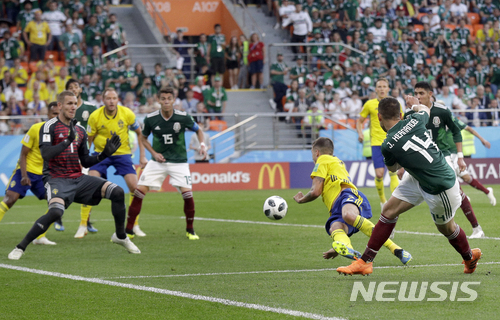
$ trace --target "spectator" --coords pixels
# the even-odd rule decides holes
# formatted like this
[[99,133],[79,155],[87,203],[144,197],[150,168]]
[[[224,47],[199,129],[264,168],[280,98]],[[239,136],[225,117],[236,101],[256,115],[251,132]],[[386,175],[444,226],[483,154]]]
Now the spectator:
[[207,37],[205,34],[201,34],[199,38],[199,42],[197,43],[197,47],[194,52],[195,56],[195,66],[197,74],[200,74],[203,66],[204,67],[208,65],[207,57],[208,55],[208,48]]
[[[124,44],[127,44],[126,35],[121,24],[117,20],[117,16],[113,13],[109,15],[108,22],[104,24],[105,33],[106,37],[106,47],[107,51],[111,51],[120,47]],[[97,15],[96,18],[97,20]]]
[[196,106],[196,111],[197,115],[195,117],[194,115],[194,120],[198,123],[204,123],[208,124],[202,129],[205,131],[207,131],[209,127],[209,118],[202,115],[207,112],[207,111],[203,102],[200,101]]
[[100,89],[97,85],[97,84],[91,81],[91,75],[87,74],[86,74],[81,77],[78,79],[82,79],[82,82],[80,86],[81,88],[81,99],[85,101],[90,101],[94,99],[96,95],[96,93],[100,91]]
[[437,95],[436,98],[437,100],[441,100],[447,108],[451,110],[452,108],[453,102],[455,98],[455,96],[452,92],[451,94],[448,86],[443,86],[442,89],[442,93]]
[[74,31],[71,21],[67,20],[66,25],[65,31],[59,38],[59,47],[62,53],[63,51],[65,55],[69,53],[73,44],[77,44],[77,47],[79,47],[81,43],[82,40],[77,32]]
[[116,89],[119,85],[120,81],[119,78],[119,74],[118,70],[115,69],[115,64],[111,59],[107,59],[105,69],[102,70],[101,75],[101,81],[100,85],[102,89],[110,88],[114,88]]
[[205,133],[204,136],[204,142],[206,147],[207,155],[205,156],[201,156],[200,153],[201,147],[200,143],[196,134],[192,134],[190,139],[189,148],[190,150],[194,150],[194,157],[195,163],[209,163],[210,156],[208,154],[208,150],[211,149],[211,145],[210,138],[209,134]]
[[253,33],[250,38],[251,42],[249,47],[249,51],[248,60],[250,64],[249,71],[251,78],[251,89],[256,88],[257,80],[259,81],[259,87],[263,89],[263,68],[265,57],[265,48],[264,43],[260,41],[258,33]]
[[[209,113],[225,113],[226,109],[227,99],[227,95],[225,90],[222,86],[222,81],[219,75],[214,78],[214,83],[213,88],[207,90],[203,92],[204,97],[204,101],[207,109]],[[212,117],[212,121],[216,118],[220,120],[224,120],[222,116],[218,116],[216,117]]]
[[26,26],[23,32],[23,36],[25,41],[27,45],[30,50],[30,60],[35,61],[44,60],[47,47],[52,41],[51,31],[48,25],[45,21],[42,21],[42,12],[39,10],[34,10],[34,20],[30,21]]
[[138,79],[138,83],[136,89],[139,89],[142,85],[146,76],[143,66],[141,63],[136,63],[135,67],[134,68],[136,76],[137,74]]
[[65,90],[66,82],[71,78],[68,74],[68,69],[65,67],[61,67],[58,75],[54,78],[57,88],[57,92],[58,94]]
[[59,52],[62,49],[59,46],[60,37],[63,32],[63,24],[68,19],[62,12],[58,10],[58,3],[55,1],[53,1],[48,4],[49,10],[43,13],[42,18],[45,22],[46,21],[50,29],[51,35],[51,40],[53,41],[48,42],[47,49],[50,50],[54,50],[56,47]]
[[321,92],[317,94],[316,99],[311,105],[311,106],[313,105],[317,107],[318,109],[323,111],[328,110],[328,102],[325,101],[325,94],[322,92]]
[[286,102],[284,106],[284,111],[288,111],[292,108],[294,107],[295,102],[298,98],[298,92],[299,88],[298,81],[296,80],[292,80],[292,81],[289,88],[287,89],[286,94]]
[[470,107],[467,110],[466,116],[468,120],[469,120],[468,125],[474,127],[486,126],[486,122],[487,118],[485,112],[479,112],[479,102],[480,104],[479,98],[476,97],[472,99],[472,103]]
[[397,99],[402,107],[403,107],[403,110],[405,110],[406,103],[404,99],[402,97],[398,88],[394,88],[393,90],[392,88],[391,95],[392,97]]
[[94,15],[92,15],[89,20],[88,24],[83,28],[84,40],[82,46],[85,51],[85,54],[88,55],[92,54],[93,47],[96,45],[100,47],[102,43],[102,36],[104,32],[103,28],[97,24],[97,17]]
[[48,81],[47,91],[48,93],[48,101],[52,102],[57,100],[58,90],[57,85],[54,78],[50,78]]
[[29,110],[33,111],[34,114],[40,114],[41,110],[47,106],[45,102],[46,101],[40,100],[40,97],[38,93],[34,93],[33,96],[33,100],[27,104],[27,110]]
[[180,73],[176,78],[177,78],[179,84],[178,85],[178,91],[179,89],[178,96],[180,100],[181,100],[185,99],[186,95],[186,93],[190,87],[189,88],[189,84],[186,80],[186,78],[184,74]]
[[333,86],[334,84],[332,79],[329,79],[325,81],[325,85],[321,91],[325,96],[325,100],[327,103],[331,103],[332,102],[334,97],[335,91],[333,88]]
[[81,18],[78,12],[74,11],[71,16],[66,22],[72,24],[72,30],[76,33],[77,33],[83,43],[84,39],[85,40],[83,36],[83,30],[85,26],[84,20]]
[[165,77],[165,73],[163,72],[161,63],[156,63],[154,67],[154,74],[150,77],[152,81],[153,86],[158,90],[161,89],[162,85],[162,83]]
[[18,58],[24,54],[24,49],[20,46],[19,42],[15,38],[11,37],[11,33],[8,29],[3,35],[4,40],[0,44],[0,50],[3,54],[3,58],[5,59],[5,66],[12,68],[14,65],[14,60]]
[[164,78],[162,81],[162,86],[165,87],[169,86],[174,88],[178,88],[179,87],[179,83],[174,73],[173,69],[166,69]]
[[140,103],[136,101],[136,98],[134,93],[132,92],[127,92],[124,94],[123,105],[131,110],[135,113],[139,113],[139,111]]
[[[296,11],[288,15],[286,19],[283,19],[282,26],[284,28],[291,24],[293,25],[293,32],[291,40],[291,43],[303,43],[305,40],[308,34],[312,32],[312,22],[308,13],[303,11],[302,10],[302,4],[297,2],[295,5]],[[292,46],[292,52],[296,55],[298,52],[298,46]]]
[[151,78],[145,78],[143,84],[137,92],[137,93],[140,98],[139,102],[140,101],[141,105],[147,104],[146,103],[148,98],[153,97],[158,93],[156,86],[152,85],[152,83]]
[[[292,107],[288,110],[288,114],[290,114],[285,118],[288,123],[291,119],[292,112],[293,113],[303,113],[307,112],[307,111],[311,105],[311,101],[306,98],[306,88],[302,88],[298,90],[298,96],[294,103],[293,107]],[[300,128],[300,124],[303,117],[301,116],[299,117],[292,117],[293,122],[298,125],[298,128]]]
[[313,141],[318,134],[319,130],[324,129],[324,122],[325,120],[323,115],[323,111],[318,109],[317,105],[312,105],[310,110],[308,110],[303,122],[302,129],[302,135],[306,138],[312,138]]
[[[363,104],[367,101],[369,100],[370,93],[374,92],[374,88],[371,86],[372,80],[368,77],[364,77],[361,83],[361,85],[359,91],[360,98]],[[394,70],[393,72],[395,76],[395,68],[390,70]]]
[[194,93],[192,89],[188,89],[188,91],[186,93],[186,98],[182,100],[182,109],[187,112],[191,114],[192,113],[196,113],[196,107],[199,102],[200,101],[194,98]]
[[42,89],[41,84],[39,81],[34,81],[33,86],[33,87],[34,88],[26,90],[25,94],[24,95],[24,100],[28,102],[32,102],[34,99],[35,94],[38,95],[39,99],[44,101],[48,101],[48,92],[45,86],[45,83],[43,88]]
[[225,72],[225,63],[224,59],[226,42],[225,35],[221,33],[222,29],[220,24],[216,24],[214,27],[214,34],[209,37],[208,42],[208,48],[207,58],[210,62],[212,75],[211,78],[211,83],[214,83],[214,79],[216,75],[223,75]]
[[354,90],[350,98],[345,99],[342,103],[342,110],[347,113],[346,114],[349,119],[357,119],[361,110],[363,105],[361,100],[359,98],[358,92]]
[[[229,72],[229,83],[231,89],[238,89],[238,84],[239,63],[241,56],[241,50],[239,46],[237,37],[232,37],[229,44],[226,48],[226,67]],[[250,51],[250,55],[253,53]]]
[[[24,9],[20,11],[18,16],[17,17],[17,29],[20,30],[24,30],[27,24],[34,19],[34,13],[32,10],[33,6],[31,2],[29,1],[25,1],[24,4]],[[13,21],[14,23],[14,20],[10,20]]]
[[[8,124],[8,120],[4,119],[1,119],[0,122],[0,135],[9,135],[11,132],[10,125]],[[9,116],[8,111],[6,108],[4,111],[0,111],[0,116]]]
[[461,0],[454,0],[450,7],[451,19],[451,21],[456,22],[457,22],[459,18],[466,17],[466,15],[468,11],[467,6],[463,4]]
[[[7,100],[7,104],[5,109],[8,113],[9,116],[19,116],[24,114],[25,112],[24,107],[23,109],[22,101],[16,100],[18,99],[14,96],[10,96]],[[20,119],[16,119],[12,121],[15,123],[20,123]]]
[[[186,76],[190,76],[190,67],[191,63],[190,58],[190,51],[191,49],[183,47],[177,47],[175,48],[177,55],[177,69],[182,71]],[[190,43],[183,37],[183,33],[181,29],[177,30],[177,36],[175,40],[174,38],[174,45],[186,45]]]
[[15,60],[14,58],[14,63],[13,67],[9,70],[12,77],[17,84],[21,87],[25,87],[28,80],[28,74],[26,70],[22,67],[20,58],[16,58]]
[[196,79],[195,84],[194,88],[193,86],[194,98],[202,102],[204,101],[203,91],[204,93],[204,91],[209,89],[210,87],[204,83],[204,79],[202,76],[198,76]]
[[334,93],[332,101],[329,103],[326,112],[330,115],[332,119],[337,121],[344,120],[348,117],[344,114],[344,112],[342,102],[338,93]]
[[18,85],[16,81],[12,80],[10,83],[3,92],[5,96],[5,99],[7,102],[11,100],[11,98],[14,98],[17,103],[23,103],[24,101],[24,95],[22,91],[18,87]]
[[352,93],[351,89],[346,86],[346,82],[342,80],[339,84],[339,87],[335,89],[335,92],[339,94],[339,98],[342,100],[349,98],[352,94]]
[[374,38],[374,42],[378,44],[384,42],[386,38],[387,33],[387,29],[386,28],[382,23],[382,19],[377,17],[375,20],[375,26],[368,29],[368,32],[373,34]]
[[133,67],[130,59],[125,59],[123,71],[119,72],[120,93],[120,97],[123,99],[128,92],[134,92],[139,82],[138,77]]
[[289,76],[291,80],[297,80],[299,85],[300,86],[304,86],[306,78],[307,73],[308,75],[308,70],[306,66],[303,63],[303,58],[301,55],[297,55],[299,56],[296,56],[296,66],[292,68],[290,72],[290,76]]
[[105,103],[104,104],[102,92],[96,92],[95,97],[96,98],[90,101],[92,103],[98,108],[103,107]]
[[476,88],[476,97],[478,100],[478,107],[479,109],[483,109],[487,108],[490,104],[490,100],[489,96],[485,94],[485,89],[483,85],[478,85]]
[[285,96],[288,88],[285,83],[284,76],[288,73],[289,69],[284,61],[282,53],[277,53],[277,62],[271,65],[270,71],[271,83],[274,92],[275,98],[270,100],[271,107],[278,110],[278,112],[283,112],[282,98]]

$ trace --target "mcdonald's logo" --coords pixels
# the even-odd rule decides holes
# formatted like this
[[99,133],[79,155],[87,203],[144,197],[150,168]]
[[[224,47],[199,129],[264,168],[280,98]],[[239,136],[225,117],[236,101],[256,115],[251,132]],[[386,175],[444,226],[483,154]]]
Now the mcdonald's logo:
[[259,173],[258,184],[258,190],[263,189],[263,181],[265,173],[267,170],[269,177],[269,186],[270,188],[274,188],[275,184],[275,177],[276,171],[278,171],[280,176],[281,188],[282,189],[286,189],[287,187],[286,175],[281,164],[274,164],[272,167],[268,164],[264,164],[261,168]]

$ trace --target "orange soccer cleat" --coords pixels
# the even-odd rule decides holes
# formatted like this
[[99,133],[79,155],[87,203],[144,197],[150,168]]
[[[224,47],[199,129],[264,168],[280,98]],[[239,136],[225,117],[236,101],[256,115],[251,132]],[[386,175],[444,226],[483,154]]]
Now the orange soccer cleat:
[[465,261],[465,260],[461,263],[464,264],[464,273],[466,273],[470,274],[474,272],[476,268],[478,260],[481,258],[482,254],[480,249],[478,248],[474,248],[476,249],[472,249],[472,259],[467,261]]
[[367,263],[361,259],[355,258],[357,260],[351,263],[351,265],[344,267],[340,267],[336,269],[339,274],[350,275],[356,274],[367,275],[371,274],[373,271],[373,262]]

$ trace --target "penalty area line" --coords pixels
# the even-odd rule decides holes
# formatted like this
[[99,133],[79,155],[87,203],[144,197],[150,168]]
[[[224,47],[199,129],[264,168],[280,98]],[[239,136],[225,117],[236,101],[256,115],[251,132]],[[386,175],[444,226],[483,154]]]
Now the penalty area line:
[[322,315],[298,311],[280,308],[269,307],[263,305],[241,302],[225,299],[207,296],[193,294],[177,291],[168,290],[154,287],[143,286],[118,282],[100,279],[98,278],[88,278],[74,275],[29,268],[4,264],[0,264],[0,268],[8,269],[42,275],[72,280],[99,284],[130,289],[144,291],[178,297],[215,303],[223,304],[229,306],[234,306],[238,307],[282,314],[311,319],[324,320],[344,320],[343,318],[333,317],[327,317]]
[[[195,220],[204,221],[222,222],[233,223],[251,224],[268,225],[284,226],[293,227],[300,227],[321,228],[325,228],[325,225],[316,225],[298,224],[280,223],[276,222],[256,221],[241,220],[223,219],[213,218],[195,217]],[[434,233],[422,232],[418,232],[399,230],[395,230],[395,233],[406,234],[422,235],[429,236],[442,236],[442,234]],[[500,240],[500,237],[486,237],[478,239],[495,240]],[[178,217],[181,219],[185,219],[185,217]]]
[[[336,268],[324,268],[322,269],[310,269],[288,270],[276,270],[258,271],[236,272],[214,273],[181,274],[165,275],[137,276],[104,277],[100,279],[131,279],[154,278],[168,278],[183,277],[206,276],[213,276],[236,275],[259,274],[293,273],[316,272],[336,271]],[[429,264],[425,265],[419,265],[397,266],[385,266],[373,267],[373,269],[396,269],[434,267],[462,266],[464,264]],[[500,260],[495,262],[488,262],[480,263],[480,265],[496,265],[500,264]]]

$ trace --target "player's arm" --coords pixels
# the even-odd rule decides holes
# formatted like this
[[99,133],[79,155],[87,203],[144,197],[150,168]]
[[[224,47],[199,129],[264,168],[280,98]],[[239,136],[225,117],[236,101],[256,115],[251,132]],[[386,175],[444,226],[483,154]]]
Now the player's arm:
[[40,130],[39,135],[39,139],[40,143],[39,146],[42,157],[45,161],[49,161],[61,153],[74,141],[76,135],[73,125],[70,129],[68,137],[57,145],[52,145],[53,137],[53,125],[47,129],[44,124]]
[[25,186],[27,185],[31,186],[31,182],[27,173],[27,163],[26,159],[28,154],[31,150],[30,148],[24,145],[22,147],[20,156],[19,160],[19,164],[22,178],[21,181],[21,185]]
[[325,179],[317,176],[313,178],[312,186],[308,193],[305,196],[300,190],[294,197],[294,199],[298,204],[305,203],[315,200],[317,198],[322,194],[323,190],[324,181]]
[[363,126],[366,119],[366,117],[362,116],[360,116],[357,121],[356,124],[356,128],[358,135],[358,140],[361,144],[362,143],[364,139],[363,130]]
[[140,135],[139,141],[141,141],[146,150],[148,150],[151,154],[154,159],[158,162],[162,163],[166,161],[162,154],[161,153],[157,153],[153,148],[151,144],[148,140],[148,137],[144,135],[144,130]]
[[388,170],[391,172],[395,172],[399,170],[400,169],[402,169],[401,165],[398,164],[400,163],[395,163],[395,164],[391,166],[387,166]]
[[192,127],[189,129],[197,133],[198,140],[200,143],[200,147],[199,154],[205,157],[202,159],[205,159],[207,155],[207,147],[204,142],[205,141],[205,137],[203,131],[195,121],[191,118],[192,122]]
[[386,166],[390,172],[395,172],[402,168],[402,167],[397,161],[392,152],[388,150],[386,143],[386,141],[385,140],[381,147],[381,151],[384,158],[384,162]]
[[453,142],[454,140],[456,146],[458,159],[457,162],[461,172],[465,170],[466,166],[462,150],[462,137],[460,128],[457,126],[453,120],[453,115],[452,117],[451,111],[447,110],[446,109],[447,115],[444,119],[446,124],[451,131],[452,132]]
[[470,126],[466,126],[465,130],[469,132],[478,138],[485,147],[489,149],[491,148],[491,143],[486,140],[476,131],[471,127]]
[[418,112],[423,111],[429,115],[430,117],[430,108],[424,105],[420,104],[418,98],[415,97],[410,95],[405,95],[404,98],[408,106],[411,106],[411,110],[415,111],[413,112]]
[[[145,148],[142,139],[139,138],[138,141],[139,150],[140,154],[140,165],[143,170],[148,161],[145,155]],[[137,137],[141,137],[142,135],[142,133],[139,124],[136,129],[134,131],[137,135]]]

